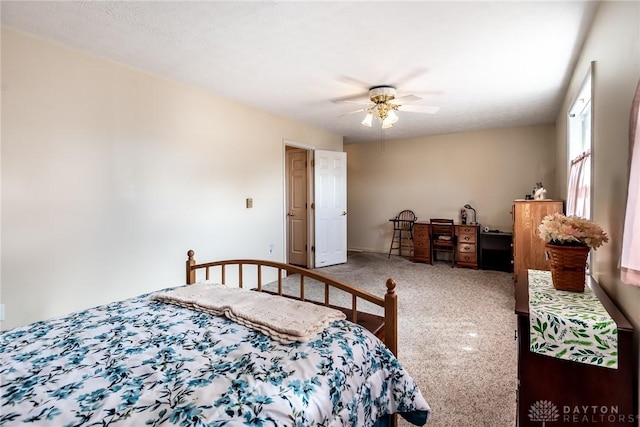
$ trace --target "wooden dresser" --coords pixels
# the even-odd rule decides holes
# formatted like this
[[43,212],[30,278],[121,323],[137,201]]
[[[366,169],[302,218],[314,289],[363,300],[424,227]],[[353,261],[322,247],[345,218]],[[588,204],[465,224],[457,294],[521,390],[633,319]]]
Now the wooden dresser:
[[549,270],[548,262],[545,257],[545,243],[539,236],[538,231],[538,227],[544,217],[549,214],[557,212],[563,213],[563,202],[555,200],[517,200],[513,202],[512,210],[513,228],[513,258],[514,278],[517,283],[520,272],[528,269],[543,270]]
[[[478,268],[478,240],[480,225],[463,225],[459,224],[455,226],[455,232],[457,237],[456,266],[461,267],[470,267],[476,269]],[[430,224],[427,222],[415,222],[413,230],[413,262],[422,262],[432,264],[431,256],[430,233]]]
[[[518,377],[517,400],[517,426],[540,427],[545,417],[549,427],[580,426],[596,426],[600,427],[615,426],[637,427],[638,423],[637,395],[633,356],[633,327],[600,287],[593,281],[588,278],[592,290],[617,325],[618,367],[614,369],[566,360],[536,353],[530,351],[530,330],[528,280],[528,273],[525,269],[520,271],[516,286],[515,312],[517,316],[517,373]],[[544,413],[535,412],[542,407],[547,411]]]
[[429,223],[419,222],[415,222],[413,229],[413,262],[423,262],[431,264],[430,239],[430,228]]
[[476,269],[478,268],[478,246],[479,225],[456,225],[457,245],[457,261],[456,266],[460,267],[463,266],[470,267]]

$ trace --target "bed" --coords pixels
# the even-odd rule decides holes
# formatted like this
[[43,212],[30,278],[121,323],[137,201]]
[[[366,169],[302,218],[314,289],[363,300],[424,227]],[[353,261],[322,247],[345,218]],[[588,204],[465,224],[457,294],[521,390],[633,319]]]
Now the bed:
[[[397,350],[397,297],[393,280],[387,280],[385,297],[381,298],[313,271],[282,263],[253,260],[234,260],[196,264],[193,251],[189,251],[186,266],[186,284],[4,331],[0,336],[0,426],[29,424],[59,426],[102,425],[144,426],[268,426],[381,426],[397,424],[397,413],[414,425],[424,425],[431,411],[417,385],[395,357]],[[287,311],[288,304],[303,304],[301,319],[313,318],[316,309],[342,315],[299,339],[286,343],[236,319],[161,299],[169,295],[200,292],[228,293],[243,301],[255,298],[271,298],[278,303],[261,303],[254,309],[257,314],[266,306],[278,308],[276,315]],[[330,293],[336,291],[349,293],[351,301],[349,308],[330,305]],[[306,295],[319,284],[324,288],[325,301],[308,302]],[[382,307],[383,315],[365,313],[358,309],[361,301]],[[297,280],[297,295],[287,295],[282,284]]]

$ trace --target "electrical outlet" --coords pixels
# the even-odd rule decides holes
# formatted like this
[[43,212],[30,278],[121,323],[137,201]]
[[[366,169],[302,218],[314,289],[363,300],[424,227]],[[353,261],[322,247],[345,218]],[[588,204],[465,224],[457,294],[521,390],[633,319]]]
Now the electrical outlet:
[[0,321],[4,321],[4,304],[0,304]]
[[246,201],[246,208],[249,209],[253,207],[253,199],[251,198],[247,198]]

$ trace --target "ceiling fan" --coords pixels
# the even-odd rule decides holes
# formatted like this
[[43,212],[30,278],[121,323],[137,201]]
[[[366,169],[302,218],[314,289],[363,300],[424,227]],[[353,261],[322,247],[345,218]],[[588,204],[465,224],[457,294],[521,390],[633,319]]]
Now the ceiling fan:
[[396,88],[392,86],[384,85],[370,87],[368,95],[362,96],[358,96],[351,98],[341,99],[340,102],[344,102],[362,104],[366,105],[364,108],[346,113],[346,115],[361,112],[367,112],[361,124],[371,128],[374,116],[380,121],[382,129],[386,129],[392,127],[399,119],[395,111],[403,111],[421,113],[434,114],[438,112],[439,107],[414,105],[406,105],[422,99],[423,98],[413,95],[407,95],[396,97]]

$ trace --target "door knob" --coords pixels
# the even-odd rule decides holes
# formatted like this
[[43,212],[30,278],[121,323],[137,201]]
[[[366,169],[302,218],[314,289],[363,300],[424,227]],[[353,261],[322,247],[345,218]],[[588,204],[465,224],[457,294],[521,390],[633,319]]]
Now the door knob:
[[288,211],[287,216],[291,216],[289,217],[294,216],[290,211],[289,213]]
[[344,211],[342,212],[342,216],[344,216],[348,214],[346,213],[348,212]]

